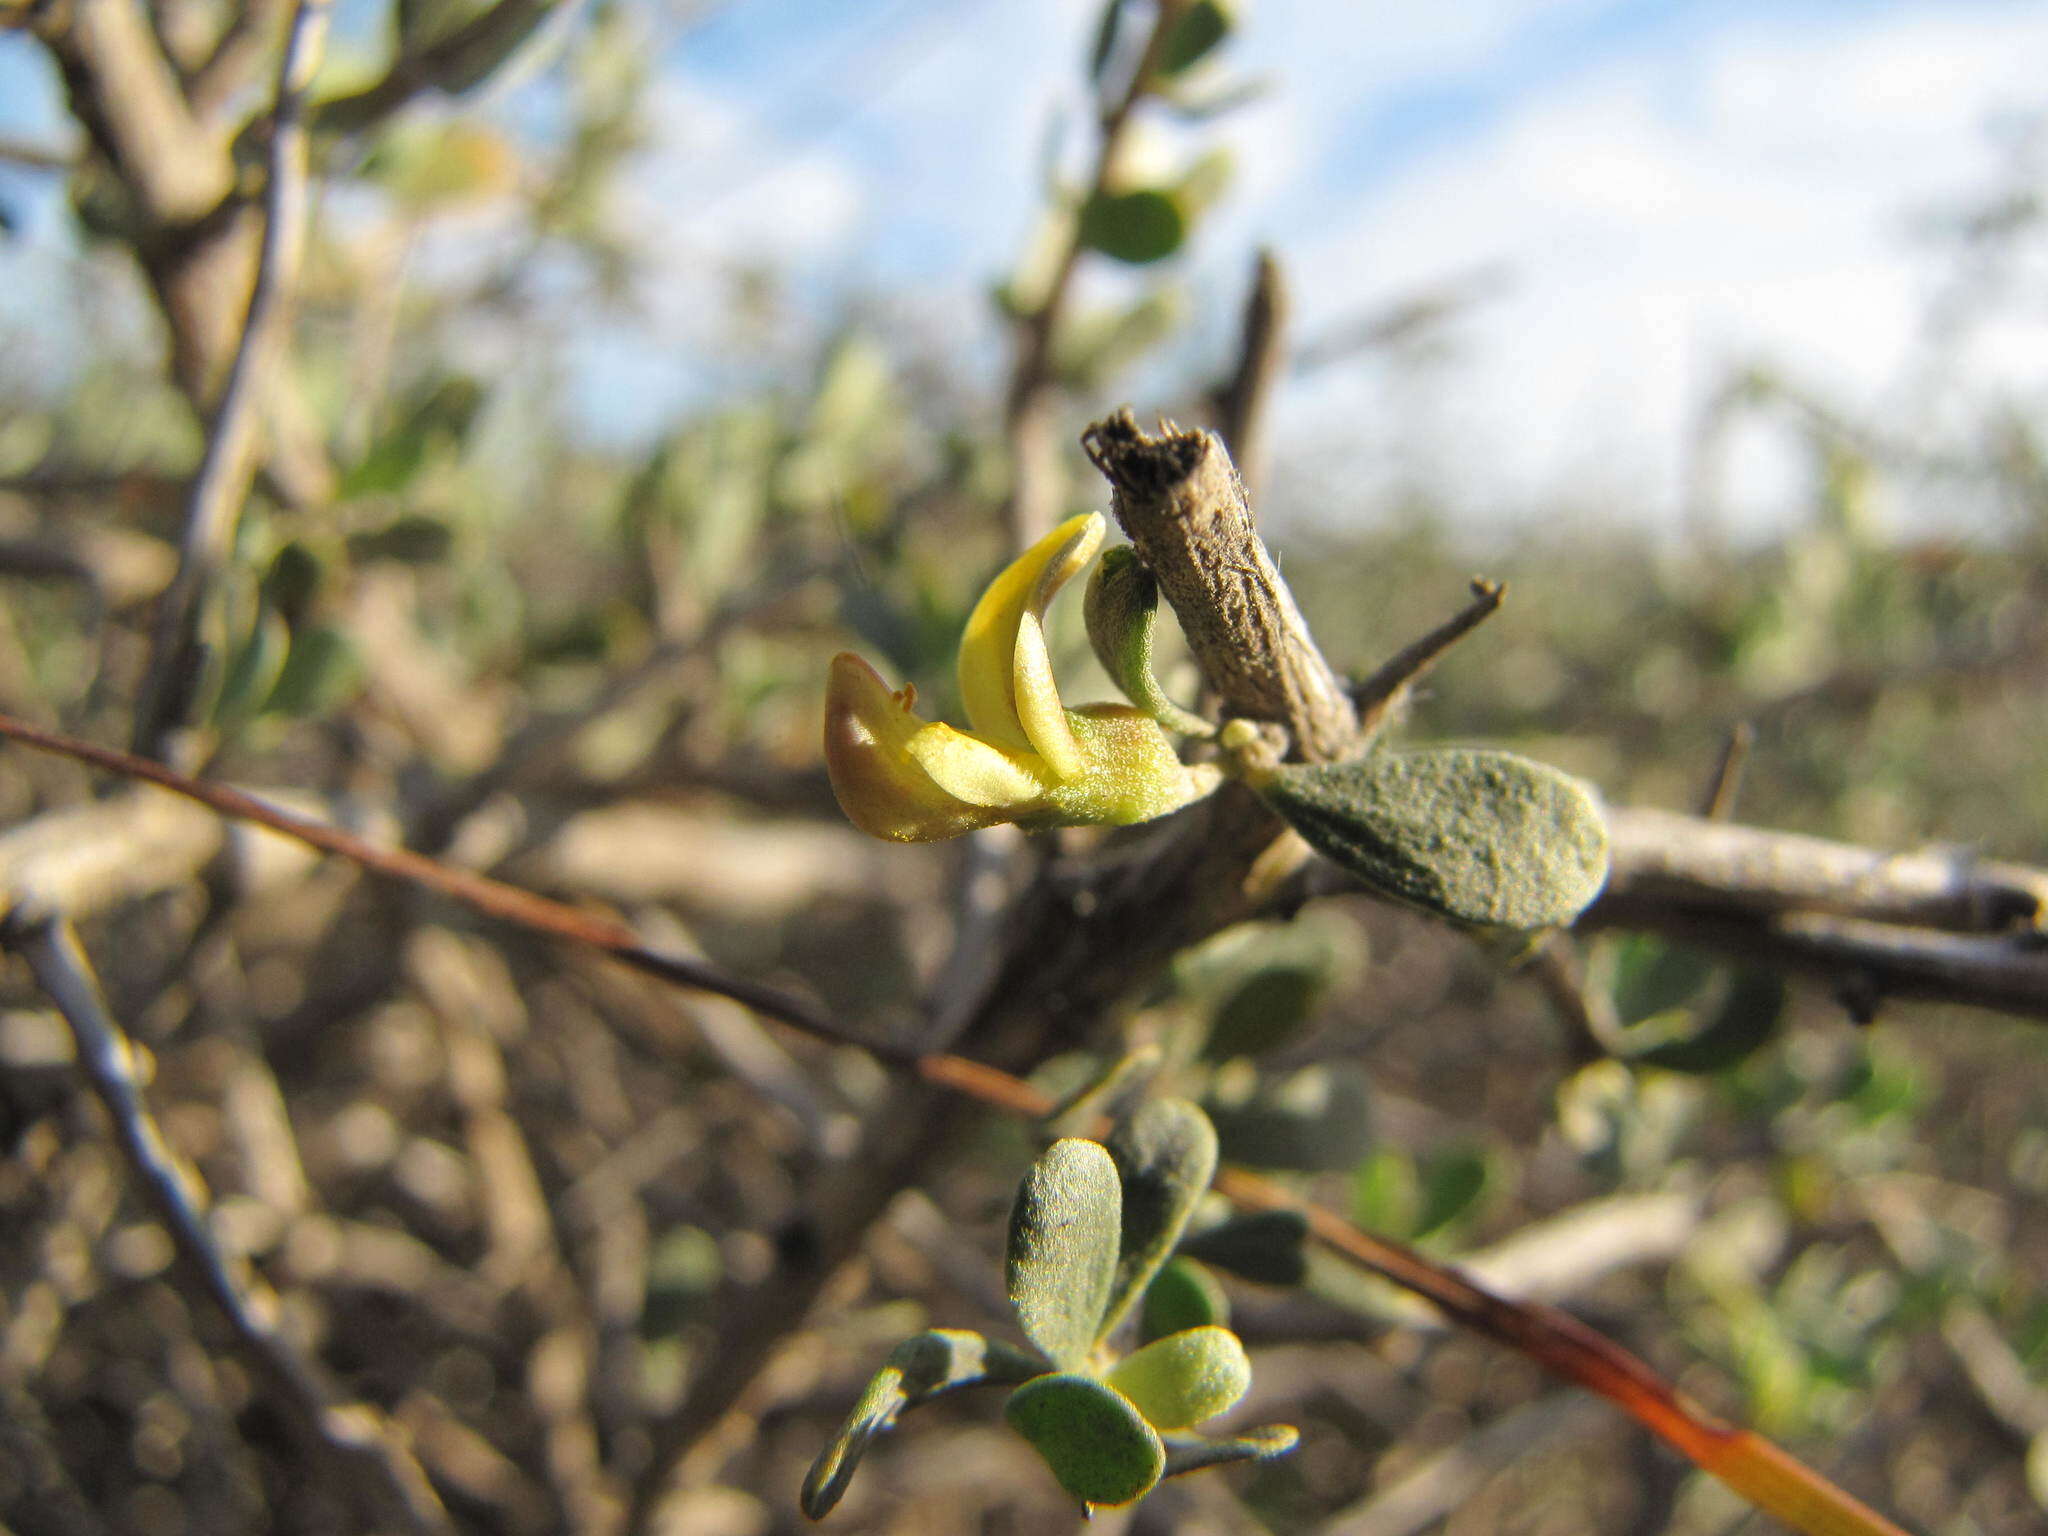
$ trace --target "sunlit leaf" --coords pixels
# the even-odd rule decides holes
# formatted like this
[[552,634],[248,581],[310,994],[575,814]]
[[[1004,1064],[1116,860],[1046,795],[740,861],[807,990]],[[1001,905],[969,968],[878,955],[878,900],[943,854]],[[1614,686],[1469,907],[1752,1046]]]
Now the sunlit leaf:
[[1037,1449],[1066,1491],[1087,1505],[1129,1504],[1153,1488],[1165,1468],[1165,1451],[1158,1434],[1129,1400],[1093,1377],[1070,1374],[1045,1375],[1020,1387],[1006,1407],[1007,1420]]
[[1011,1219],[1006,1270],[1007,1292],[1027,1338],[1054,1364],[1070,1370],[1087,1360],[1100,1333],[1117,1268],[1122,1202],[1116,1166],[1103,1145],[1070,1137],[1054,1143],[1032,1167],[1021,1184]]
[[1148,1422],[1158,1429],[1187,1429],[1229,1409],[1243,1396],[1251,1381],[1251,1367],[1241,1342],[1229,1329],[1218,1326],[1206,1326],[1180,1331],[1146,1345],[1116,1363],[1104,1380],[1136,1405]]
[[900,1412],[941,1393],[985,1381],[1011,1382],[1029,1379],[1034,1365],[1019,1352],[966,1330],[934,1330],[903,1341],[873,1378],[836,1435],[812,1464],[801,1491],[801,1507],[811,1519],[820,1519],[838,1503],[873,1437],[892,1426]]
[[1570,922],[1596,896],[1608,873],[1605,821],[1588,787],[1566,773],[1512,754],[1479,749],[1441,748],[1410,751],[1379,751],[1351,764],[1284,766],[1259,785],[1260,791],[1311,845],[1375,890],[1460,923],[1515,929],[1536,929]]
[[1246,1430],[1230,1436],[1214,1439],[1184,1435],[1166,1437],[1167,1459],[1164,1477],[1173,1477],[1215,1466],[1249,1460],[1264,1460],[1287,1453],[1300,1442],[1299,1430],[1287,1425],[1271,1425]]

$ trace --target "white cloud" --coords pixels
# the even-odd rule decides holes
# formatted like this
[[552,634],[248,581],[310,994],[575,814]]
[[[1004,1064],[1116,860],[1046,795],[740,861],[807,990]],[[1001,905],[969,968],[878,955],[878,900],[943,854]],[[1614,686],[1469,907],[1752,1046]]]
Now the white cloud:
[[[1981,126],[1994,111],[2040,102],[2032,68],[2048,44],[2048,18],[2007,8],[1846,17],[1836,27],[1762,25],[1673,49],[1641,49],[1544,86],[1480,133],[1422,156],[1328,228],[1284,243],[1301,280],[1307,333],[1366,302],[1489,260],[1506,259],[1516,275],[1510,294],[1479,309],[1462,329],[1469,363],[1438,380],[1439,476],[1473,505],[1504,510],[1604,478],[1621,511],[1673,514],[1691,417],[1705,390],[1726,365],[1756,359],[1788,361],[1800,378],[1872,409],[1890,406],[1915,348],[1933,258],[1904,239],[1911,212],[1950,195],[1987,159]],[[1755,516],[1791,497],[1785,465],[1748,464],[1734,488]],[[1318,376],[1295,402],[1313,416],[1356,412],[1371,390]],[[2019,348],[1985,336],[1981,351],[2023,374]],[[2048,378],[2048,359],[2035,354],[2033,380]]]

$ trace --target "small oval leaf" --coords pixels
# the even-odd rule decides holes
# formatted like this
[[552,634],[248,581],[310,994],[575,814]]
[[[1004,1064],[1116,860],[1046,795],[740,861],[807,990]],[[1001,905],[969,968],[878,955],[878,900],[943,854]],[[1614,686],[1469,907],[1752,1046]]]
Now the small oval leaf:
[[1504,751],[1449,748],[1375,753],[1346,765],[1284,765],[1257,787],[1269,802],[1316,849],[1383,894],[1464,924],[1527,930],[1567,924],[1595,898],[1608,873],[1605,821],[1588,786],[1560,771]]
[[1106,1374],[1105,1381],[1131,1401],[1154,1427],[1163,1430],[1189,1428],[1227,1410],[1241,1398],[1251,1382],[1251,1367],[1241,1342],[1228,1328],[1207,1325],[1172,1334],[1133,1352]]
[[1183,72],[1202,60],[1227,37],[1234,27],[1235,19],[1230,9],[1220,0],[1194,0],[1182,12],[1163,41],[1158,67],[1162,74],[1171,75]]
[[1008,1293],[1026,1337],[1055,1365],[1069,1370],[1085,1362],[1098,1337],[1116,1272],[1122,1214],[1122,1197],[1115,1163],[1101,1143],[1069,1137],[1054,1143],[1024,1177],[1012,1212],[1006,1269]]
[[1307,1217],[1295,1210],[1275,1210],[1242,1214],[1186,1238],[1180,1252],[1253,1282],[1286,1286],[1301,1284],[1307,1273],[1305,1246],[1308,1233]]
[[1016,1390],[1006,1408],[1006,1419],[1037,1449],[1065,1490],[1087,1505],[1120,1505],[1136,1501],[1156,1484],[1165,1466],[1165,1449],[1157,1433],[1128,1399],[1096,1379],[1071,1373],[1042,1376]]
[[1268,1053],[1293,1040],[1304,1030],[1330,983],[1329,967],[1279,963],[1253,971],[1217,1006],[1201,1053],[1206,1060],[1219,1061]]
[[1123,192],[1096,192],[1080,207],[1078,233],[1082,245],[1119,261],[1136,265],[1159,261],[1176,253],[1187,238],[1188,216],[1179,198],[1171,192],[1153,187]]
[[1119,1256],[1112,1290],[1099,1327],[1099,1337],[1115,1327],[1171,1254],[1213,1176],[1218,1154],[1217,1133],[1201,1109],[1188,1100],[1163,1098],[1146,1101],[1116,1127],[1107,1145],[1120,1179],[1122,1207]]
[[1213,1439],[1191,1436],[1176,1436],[1168,1441],[1168,1457],[1164,1476],[1172,1477],[1209,1467],[1247,1460],[1263,1460],[1290,1452],[1299,1442],[1300,1432],[1290,1425],[1269,1425],[1247,1430],[1225,1438]]
[[1145,1291],[1140,1310],[1139,1337],[1145,1345],[1191,1328],[1229,1325],[1229,1300],[1216,1279],[1199,1263],[1187,1257],[1175,1257],[1162,1268]]
[[1308,1067],[1282,1077],[1249,1076],[1248,1091],[1239,1091],[1238,1081],[1223,1073],[1206,1105],[1227,1160],[1262,1168],[1328,1171],[1352,1168],[1371,1148],[1373,1139],[1369,1085],[1361,1069],[1350,1063],[1338,1062]]

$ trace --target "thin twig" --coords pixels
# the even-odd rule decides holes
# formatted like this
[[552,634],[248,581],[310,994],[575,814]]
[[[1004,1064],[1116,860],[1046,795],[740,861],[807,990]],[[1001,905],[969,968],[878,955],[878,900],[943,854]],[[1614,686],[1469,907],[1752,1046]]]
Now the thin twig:
[[1471,599],[1459,612],[1395,654],[1352,689],[1352,698],[1359,714],[1361,733],[1373,735],[1396,717],[1414,685],[1455,644],[1498,610],[1506,595],[1506,584],[1475,576],[1470,583]]
[[324,46],[332,0],[298,0],[279,65],[267,163],[263,230],[246,315],[227,378],[209,423],[205,449],[186,504],[178,570],[158,602],[149,668],[139,690],[132,741],[139,753],[163,757],[171,737],[186,725],[197,679],[205,660],[199,632],[202,609],[225,561],[255,474],[262,394],[282,352],[288,314],[303,252],[308,194],[308,145],[304,119],[307,94]]
[[401,55],[382,77],[358,91],[321,102],[315,111],[315,127],[322,133],[356,134],[372,128],[422,95],[437,92],[460,94],[482,82],[533,36],[550,15],[563,8],[564,0],[500,0],[427,46]]
[[115,773],[152,783],[231,816],[347,859],[370,872],[425,888],[498,920],[602,950],[627,964],[675,983],[725,995],[761,1014],[823,1039],[863,1046],[884,1060],[908,1061],[912,1054],[905,1047],[861,1037],[800,996],[723,972],[706,962],[650,947],[628,925],[555,902],[520,888],[401,849],[383,848],[340,828],[289,813],[234,788],[194,779],[144,757],[92,745],[0,714],[0,735],[44,750],[55,751]]
[[0,162],[24,169],[57,172],[68,172],[77,168],[81,158],[77,151],[39,141],[10,136],[0,137]]
[[1273,251],[1262,249],[1256,258],[1252,283],[1245,303],[1239,351],[1235,370],[1216,398],[1218,429],[1234,460],[1248,497],[1255,500],[1265,478],[1267,409],[1275,386],[1283,370],[1290,299],[1283,270]]
[[[1030,545],[1053,525],[1058,500],[1058,441],[1054,416],[1057,395],[1052,355],[1072,299],[1074,281],[1084,249],[1077,218],[1060,248],[1039,303],[1018,321],[1016,357],[1004,399],[1004,436],[1011,455],[1012,492],[1006,507],[1011,544],[1019,550]],[[1122,85],[1099,109],[1096,159],[1083,203],[1110,190],[1134,112],[1149,91],[1166,41],[1188,0],[1156,0],[1152,28]]]
[[1710,821],[1724,821],[1731,817],[1741,786],[1743,774],[1756,738],[1755,726],[1747,721],[1738,721],[1730,730],[1713,774],[1701,802],[1700,815]]
[[346,1403],[318,1365],[301,1353],[275,1321],[274,1298],[258,1291],[246,1294],[214,1242],[191,1188],[137,1087],[129,1042],[108,1011],[88,959],[68,921],[53,914],[18,910],[7,917],[0,939],[22,955],[70,1028],[81,1069],[108,1114],[118,1143],[148,1203],[168,1231],[179,1259],[227,1322],[245,1359],[289,1418],[300,1427],[345,1495],[358,1502],[373,1526],[389,1525],[424,1536],[453,1530],[441,1503],[410,1453],[392,1438],[369,1408]]

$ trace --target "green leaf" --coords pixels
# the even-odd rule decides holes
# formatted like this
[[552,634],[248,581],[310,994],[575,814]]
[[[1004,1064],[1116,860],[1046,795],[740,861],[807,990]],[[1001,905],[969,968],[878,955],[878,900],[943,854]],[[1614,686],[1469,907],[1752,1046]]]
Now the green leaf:
[[1157,683],[1153,668],[1154,631],[1159,598],[1157,581],[1131,546],[1121,544],[1104,552],[1091,575],[1086,590],[1084,616],[1092,649],[1114,683],[1134,705],[1171,730],[1203,736],[1214,735],[1213,725],[1170,701]]
[[1218,0],[1193,0],[1183,11],[1163,41],[1158,66],[1160,74],[1171,75],[1181,73],[1199,62],[1225,40],[1235,26],[1235,18],[1231,9]]
[[1055,1142],[1028,1172],[1020,1186],[1010,1223],[1006,1273],[1007,1292],[1026,1336],[1054,1364],[1069,1371],[1085,1362],[1099,1338],[1117,1270],[1122,1201],[1116,1166],[1102,1144],[1074,1137]]
[[230,658],[212,712],[215,722],[233,724],[254,712],[273,690],[285,664],[291,642],[289,629],[283,618],[267,606],[260,609],[250,632]]
[[934,1330],[904,1341],[893,1350],[883,1368],[875,1375],[830,1444],[819,1455],[806,1476],[799,1500],[808,1517],[819,1520],[838,1503],[872,1438],[892,1426],[900,1412],[947,1391],[982,1382],[1021,1382],[1041,1372],[1043,1367],[1021,1352],[967,1330]]
[[1087,1505],[1120,1505],[1136,1501],[1156,1484],[1165,1467],[1165,1450],[1159,1436],[1130,1401],[1092,1377],[1070,1374],[1042,1376],[1017,1389],[1006,1406],[1006,1418],[1038,1451],[1066,1491]]
[[1603,941],[1601,948],[1611,970],[1610,990],[1618,1016],[1624,1025],[1634,1025],[1695,1000],[1712,977],[1714,968],[1703,955],[1648,935],[1629,935]]
[[1217,1439],[1179,1435],[1166,1438],[1167,1456],[1164,1477],[1174,1477],[1198,1470],[1239,1461],[1268,1459],[1290,1452],[1299,1442],[1299,1430],[1287,1425],[1269,1425],[1243,1431],[1228,1437]]
[[1356,1167],[1352,1181],[1352,1214],[1355,1221],[1375,1233],[1405,1238],[1413,1232],[1421,1199],[1414,1159],[1405,1149],[1386,1146],[1373,1152]]
[[1255,1283],[1288,1286],[1300,1284],[1307,1274],[1305,1247],[1308,1231],[1307,1218],[1298,1211],[1276,1210],[1241,1214],[1186,1238],[1180,1252]]
[[1205,1194],[1215,1170],[1218,1143],[1216,1132],[1200,1108],[1185,1099],[1148,1100],[1118,1125],[1107,1143],[1121,1182],[1121,1230],[1115,1280],[1096,1336],[1104,1336],[1115,1327],[1172,1253],[1197,1203]]
[[1124,263],[1139,265],[1159,261],[1174,254],[1184,243],[1188,230],[1188,216],[1180,200],[1174,193],[1154,187],[1122,192],[1096,192],[1082,205],[1079,215],[1079,235],[1082,245]]
[[1310,1067],[1279,1079],[1261,1078],[1252,1073],[1244,1090],[1237,1092],[1227,1073],[1206,1105],[1228,1160],[1264,1168],[1325,1171],[1351,1168],[1370,1148],[1372,1140],[1368,1087],[1363,1072],[1347,1063]]
[[1566,773],[1512,754],[1481,749],[1447,748],[1412,751],[1377,751],[1356,762],[1337,765],[1284,765],[1256,786],[1272,806],[1316,849],[1379,892],[1462,924],[1529,930],[1568,923],[1592,901],[1607,877],[1608,857],[1605,821],[1589,788]]
[[1227,1327],[1205,1326],[1181,1331],[1153,1342],[1128,1355],[1105,1375],[1105,1382],[1129,1399],[1156,1429],[1187,1429],[1229,1409],[1243,1396],[1251,1381],[1251,1367],[1241,1342]]
[[1177,1256],[1166,1264],[1147,1287],[1140,1307],[1139,1339],[1146,1344],[1189,1329],[1210,1326],[1229,1326],[1229,1301],[1222,1288],[1204,1266],[1189,1257]]
[[426,565],[441,562],[450,555],[454,535],[447,524],[429,516],[410,514],[398,518],[379,528],[351,534],[347,540],[348,554],[355,561],[389,560],[399,564]]
[[1736,1065],[1769,1041],[1777,1029],[1789,997],[1783,977],[1771,972],[1751,969],[1738,972],[1730,979],[1725,997],[1706,1024],[1688,1038],[1669,1041],[1629,1055],[1629,1062],[1690,1074],[1709,1074]]
[[264,711],[302,718],[328,714],[360,685],[365,670],[354,644],[343,630],[322,626],[315,626],[296,632],[276,682],[263,704]]
[[1481,1148],[1452,1147],[1429,1158],[1421,1183],[1419,1210],[1411,1235],[1420,1238],[1439,1231],[1470,1211],[1486,1190],[1491,1172],[1490,1162]]
[[1293,964],[1281,964],[1262,968],[1249,974],[1217,1008],[1201,1055],[1214,1062],[1269,1053],[1297,1037],[1306,1025],[1330,982],[1328,968]]

